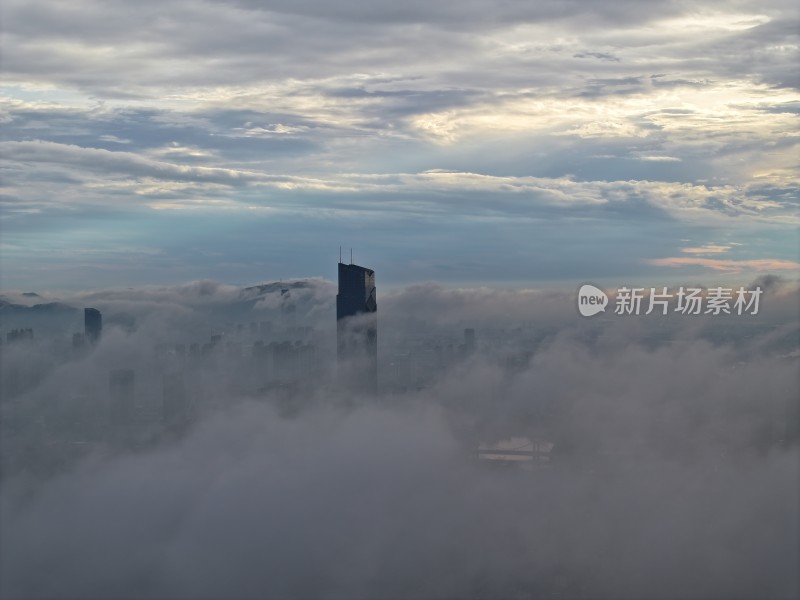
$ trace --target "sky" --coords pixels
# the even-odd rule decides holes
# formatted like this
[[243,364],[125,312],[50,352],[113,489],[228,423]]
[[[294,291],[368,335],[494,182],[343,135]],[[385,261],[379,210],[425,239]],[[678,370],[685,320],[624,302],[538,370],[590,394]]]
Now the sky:
[[800,265],[798,226],[798,4],[793,0],[593,1],[559,0],[491,2],[236,0],[129,2],[115,0],[6,0],[2,8],[0,289],[11,290],[95,289],[210,279],[236,285],[290,277],[334,277],[339,247],[354,248],[354,261],[375,268],[380,286],[432,281],[444,284],[530,285],[591,280],[615,287],[638,279],[657,285],[690,278],[708,284],[731,277],[746,282],[767,272],[796,279]]

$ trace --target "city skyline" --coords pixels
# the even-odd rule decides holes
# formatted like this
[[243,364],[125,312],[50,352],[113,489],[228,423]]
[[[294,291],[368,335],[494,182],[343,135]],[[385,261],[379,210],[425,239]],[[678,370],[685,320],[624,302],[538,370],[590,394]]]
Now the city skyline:
[[[0,348],[0,522],[0,598],[243,598],[248,597],[451,598],[568,597],[704,598],[745,596],[781,599],[797,596],[798,358],[798,283],[771,277],[757,281],[764,291],[757,313],[579,316],[575,289],[568,293],[485,288],[455,289],[429,283],[380,294],[379,395],[341,385],[337,366],[337,285],[326,280],[282,281],[243,289],[207,282],[93,292],[27,306],[0,303],[6,333]],[[74,343],[88,304],[102,312],[103,331],[97,344]],[[373,290],[358,264],[355,269],[360,310]]]
[[179,0],[3,0],[0,24],[0,600],[241,600],[620,599],[799,598],[800,551],[800,5],[796,0]]

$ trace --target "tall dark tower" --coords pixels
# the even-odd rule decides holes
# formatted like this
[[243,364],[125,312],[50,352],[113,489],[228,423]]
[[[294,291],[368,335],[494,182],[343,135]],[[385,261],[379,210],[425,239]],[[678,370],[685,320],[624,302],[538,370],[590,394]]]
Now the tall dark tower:
[[347,387],[358,391],[377,394],[377,312],[375,274],[373,270],[353,264],[338,263],[337,323],[337,349],[340,381]]
[[90,343],[94,344],[99,340],[102,330],[102,316],[99,310],[92,308],[84,308],[85,339]]

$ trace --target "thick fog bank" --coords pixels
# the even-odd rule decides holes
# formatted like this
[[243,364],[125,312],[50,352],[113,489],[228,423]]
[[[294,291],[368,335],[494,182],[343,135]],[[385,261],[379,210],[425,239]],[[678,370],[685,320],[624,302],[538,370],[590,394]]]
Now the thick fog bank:
[[[797,288],[782,282],[765,294],[762,315],[747,321],[744,317],[580,318],[570,292],[457,290],[421,285],[378,297],[380,393],[376,396],[348,391],[336,377],[332,285],[315,280],[243,290],[208,283],[62,299],[67,306],[97,305],[108,322],[97,345],[71,345],[69,324],[3,346],[2,477],[0,496],[0,595],[4,598],[791,598],[798,597],[800,474]],[[546,450],[529,461],[479,459],[479,446],[522,439]]]

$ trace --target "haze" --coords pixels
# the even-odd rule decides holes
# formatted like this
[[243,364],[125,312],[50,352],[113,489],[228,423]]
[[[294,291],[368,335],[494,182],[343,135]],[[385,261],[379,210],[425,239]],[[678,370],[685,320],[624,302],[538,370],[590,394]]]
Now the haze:
[[[4,0],[2,7],[0,106],[0,599],[618,599],[787,599],[800,597],[800,413],[800,222],[798,212],[799,6],[796,0],[562,0],[456,1],[320,0]],[[645,297],[692,287],[704,303],[723,290],[761,291],[758,311],[617,313],[621,290],[640,287]],[[577,295],[582,286],[610,296],[604,312],[581,317]],[[337,305],[337,259],[349,268],[351,293]]]

